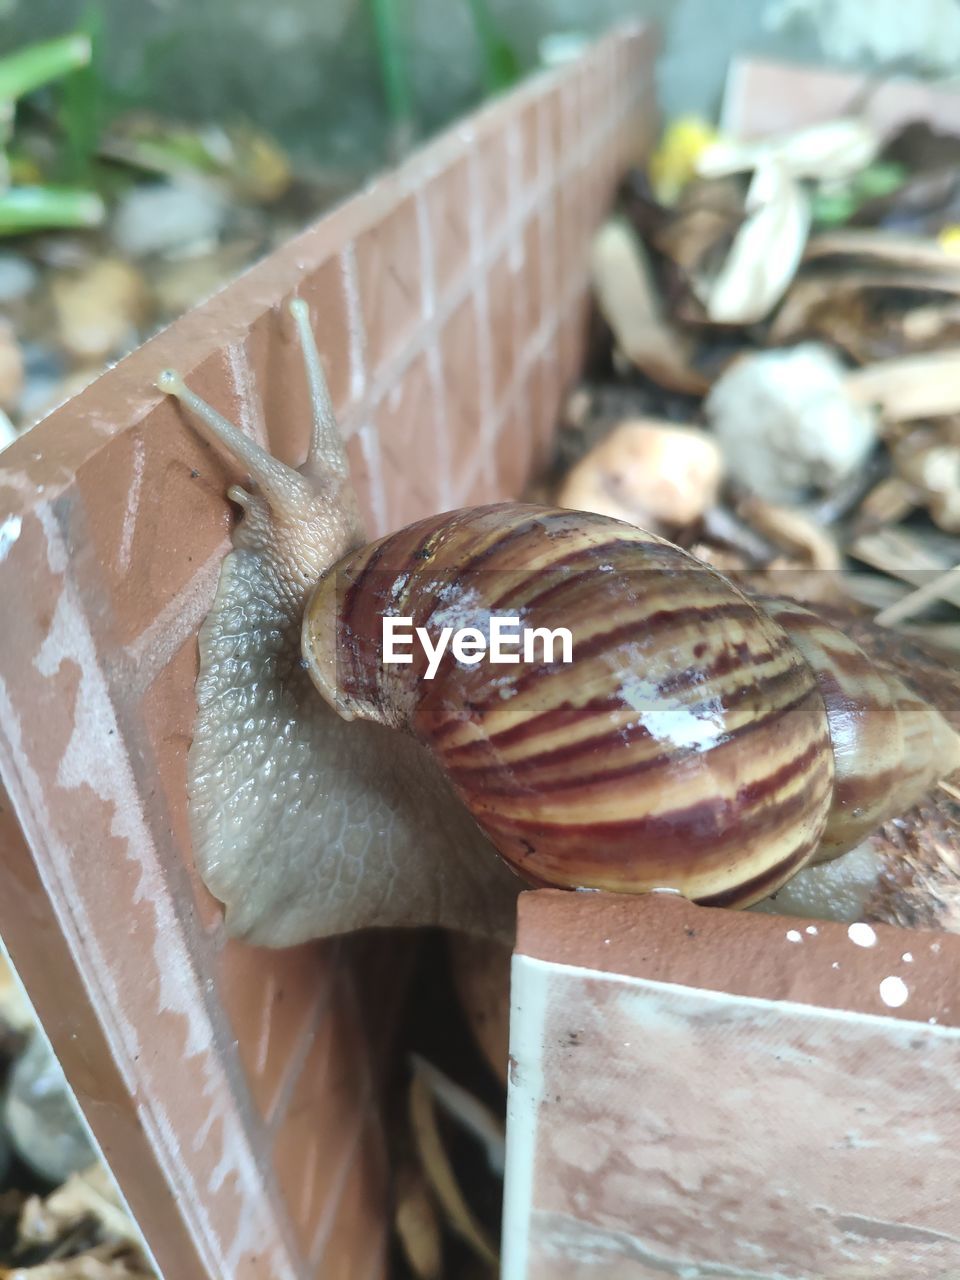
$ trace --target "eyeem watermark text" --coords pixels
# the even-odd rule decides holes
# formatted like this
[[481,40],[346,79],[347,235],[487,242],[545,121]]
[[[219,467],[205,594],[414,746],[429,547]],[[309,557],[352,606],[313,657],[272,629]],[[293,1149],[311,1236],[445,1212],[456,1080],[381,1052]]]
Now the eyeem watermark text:
[[497,664],[572,662],[572,635],[568,628],[522,627],[518,616],[490,617],[487,633],[477,627],[442,627],[434,639],[423,626],[413,627],[412,617],[383,616],[382,638],[383,663],[412,663],[414,642],[419,643],[427,659],[426,679],[433,679],[448,648],[457,662],[473,666],[484,659]]

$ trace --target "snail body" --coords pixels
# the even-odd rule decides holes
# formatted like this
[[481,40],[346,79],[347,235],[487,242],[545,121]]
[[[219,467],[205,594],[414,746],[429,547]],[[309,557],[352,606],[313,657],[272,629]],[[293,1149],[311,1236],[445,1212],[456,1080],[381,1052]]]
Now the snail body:
[[[202,432],[228,450],[253,477],[253,491],[229,491],[245,511],[200,640],[199,716],[189,759],[190,814],[197,857],[205,882],[227,905],[227,928],[256,942],[279,945],[374,924],[435,924],[510,937],[518,881],[493,855],[494,850],[528,883],[634,892],[672,888],[702,903],[745,906],[764,898],[814,860],[835,857],[960,764],[960,739],[935,711],[830,625],[791,602],[750,598],[719,574],[665,540],[607,517],[516,503],[447,512],[366,544],[304,304],[293,304],[314,402],[314,431],[307,462],[298,470],[284,467],[168,374],[159,383],[191,409]],[[432,680],[416,647],[408,664],[383,664],[383,617],[394,614],[422,627],[484,628],[494,616],[515,616],[532,629],[571,631],[573,660],[493,665],[443,654]]]

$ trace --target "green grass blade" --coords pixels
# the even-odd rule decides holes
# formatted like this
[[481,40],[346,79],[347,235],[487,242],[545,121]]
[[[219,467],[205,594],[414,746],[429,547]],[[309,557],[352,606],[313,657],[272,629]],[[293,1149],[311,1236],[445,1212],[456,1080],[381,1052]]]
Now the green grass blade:
[[389,117],[394,130],[411,124],[413,117],[413,98],[407,62],[404,51],[401,24],[400,6],[401,0],[367,0],[373,24],[381,81]]
[[511,87],[520,77],[521,71],[519,60],[514,50],[499,30],[486,0],[467,0],[481,52],[484,87],[489,94]]
[[72,188],[19,186],[10,188],[0,194],[0,236],[22,234],[28,232],[58,228],[85,228],[100,225],[105,215],[105,206],[97,193]]
[[83,33],[75,33],[49,41],[34,44],[0,59],[0,102],[11,102],[64,75],[89,63],[92,53],[90,37]]

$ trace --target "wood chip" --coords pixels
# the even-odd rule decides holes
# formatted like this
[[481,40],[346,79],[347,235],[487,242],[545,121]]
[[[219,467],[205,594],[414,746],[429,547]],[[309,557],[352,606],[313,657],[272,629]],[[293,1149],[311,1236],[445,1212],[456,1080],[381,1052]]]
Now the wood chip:
[[702,396],[709,386],[708,380],[691,366],[692,340],[681,334],[664,319],[643,245],[625,221],[617,219],[607,223],[595,236],[591,251],[591,270],[595,295],[601,312],[613,332],[617,346],[636,368],[657,383],[672,390]]
[[955,347],[937,351],[900,357],[866,366],[849,374],[846,381],[847,392],[858,404],[875,406],[887,423],[893,423],[945,416],[960,412],[960,348]]

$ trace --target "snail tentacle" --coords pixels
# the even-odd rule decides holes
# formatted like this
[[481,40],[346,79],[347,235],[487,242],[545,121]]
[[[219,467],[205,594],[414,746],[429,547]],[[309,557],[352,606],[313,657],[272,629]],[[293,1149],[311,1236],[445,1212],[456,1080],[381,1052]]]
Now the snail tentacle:
[[297,328],[309,386],[313,421],[311,439],[303,471],[319,479],[339,478],[342,482],[347,478],[349,469],[342,438],[333,407],[314,334],[310,324],[309,307],[303,299],[294,298],[288,306]]

